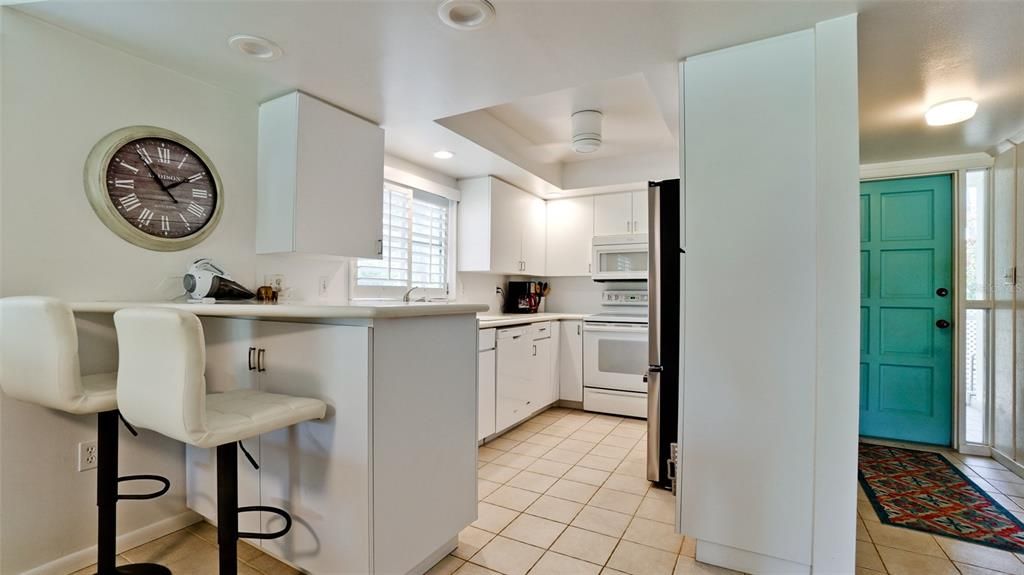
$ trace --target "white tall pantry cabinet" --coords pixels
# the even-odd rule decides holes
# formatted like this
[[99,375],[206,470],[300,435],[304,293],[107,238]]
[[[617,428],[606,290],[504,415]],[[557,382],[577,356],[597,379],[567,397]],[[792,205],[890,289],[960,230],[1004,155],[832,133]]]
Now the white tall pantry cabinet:
[[382,250],[382,237],[384,130],[373,124],[301,92],[294,92],[261,104],[259,111],[256,251],[260,254],[287,253],[378,258]]
[[[695,538],[697,560],[752,573],[852,573],[855,568],[859,345],[859,233],[857,217],[859,190],[857,98],[857,21],[855,15],[822,22],[807,30],[689,58],[680,65],[683,128],[684,265],[681,399],[681,531]],[[750,278],[755,278],[759,297],[750,298]]]

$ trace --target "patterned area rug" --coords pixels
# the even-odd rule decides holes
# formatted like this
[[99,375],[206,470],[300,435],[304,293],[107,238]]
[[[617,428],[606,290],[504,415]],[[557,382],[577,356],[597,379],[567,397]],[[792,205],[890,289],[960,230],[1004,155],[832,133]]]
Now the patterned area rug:
[[861,443],[859,447],[859,480],[869,500],[883,523],[955,538],[968,542],[1018,553],[1024,552],[1024,524],[989,496],[942,456],[935,453]]

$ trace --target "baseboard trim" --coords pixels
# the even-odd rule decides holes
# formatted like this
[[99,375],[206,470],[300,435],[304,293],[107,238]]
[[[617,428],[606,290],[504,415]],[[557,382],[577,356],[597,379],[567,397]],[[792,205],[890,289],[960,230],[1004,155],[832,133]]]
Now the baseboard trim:
[[811,571],[811,566],[783,559],[702,540],[697,540],[696,545],[696,560],[705,563],[726,568],[745,573],[763,574],[809,575]]
[[[117,552],[120,553],[177,531],[202,520],[200,515],[190,510],[118,536],[116,546]],[[88,547],[26,571],[22,575],[65,575],[84,568],[95,563],[96,559],[97,545]]]

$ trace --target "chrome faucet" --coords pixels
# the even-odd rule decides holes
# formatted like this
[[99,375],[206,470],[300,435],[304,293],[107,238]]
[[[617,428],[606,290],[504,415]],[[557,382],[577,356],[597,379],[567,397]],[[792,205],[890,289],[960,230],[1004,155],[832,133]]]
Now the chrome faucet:
[[413,291],[419,288],[417,287],[419,286],[414,286],[407,290],[403,296],[403,302],[408,303],[411,301],[410,296]]

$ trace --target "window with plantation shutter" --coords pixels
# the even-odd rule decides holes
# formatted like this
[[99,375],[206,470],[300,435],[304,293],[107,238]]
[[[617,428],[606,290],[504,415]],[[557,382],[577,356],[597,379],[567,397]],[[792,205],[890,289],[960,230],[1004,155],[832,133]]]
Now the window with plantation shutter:
[[399,298],[407,289],[418,288],[413,298],[446,296],[448,291],[449,259],[449,221],[451,202],[443,197],[385,181],[383,193],[383,251],[381,259],[357,259],[353,297]]

